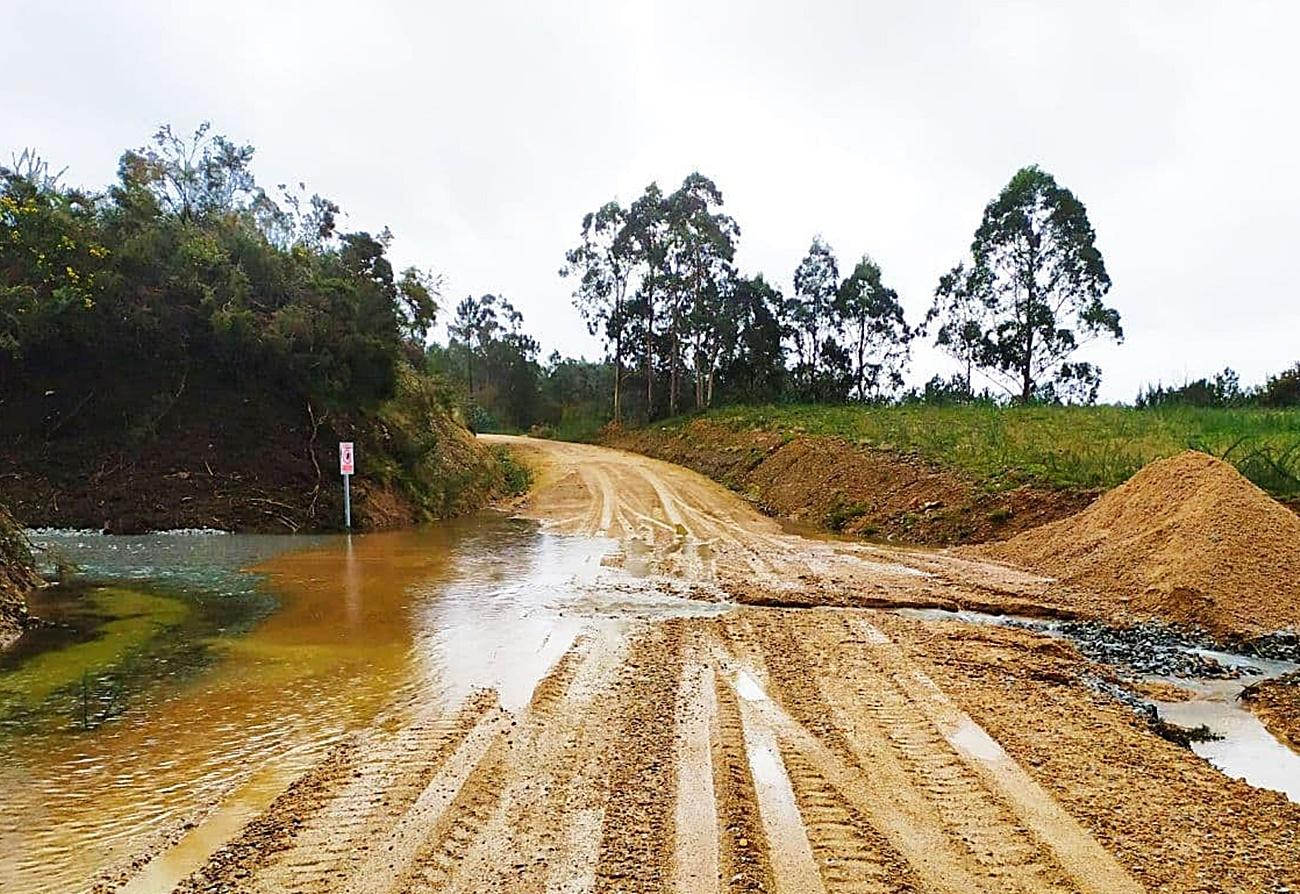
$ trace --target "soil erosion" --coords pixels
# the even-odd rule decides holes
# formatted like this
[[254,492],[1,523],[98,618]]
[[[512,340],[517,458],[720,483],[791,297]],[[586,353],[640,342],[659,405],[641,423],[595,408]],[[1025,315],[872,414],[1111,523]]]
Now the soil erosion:
[[[1158,737],[1136,713],[1106,693],[1105,673],[1063,641],[1020,630],[903,617],[884,610],[894,606],[978,607],[1038,614],[1062,613],[1042,578],[970,557],[805,538],[790,534],[723,487],[681,467],[595,446],[495,438],[510,444],[537,469],[537,489],[520,511],[556,534],[608,538],[602,568],[568,586],[586,589],[593,604],[632,606],[616,624],[587,623],[522,700],[480,688],[448,712],[394,709],[384,720],[355,732],[178,882],[182,891],[744,892],[1274,892],[1300,889],[1300,805],[1227,777],[1187,749]],[[99,880],[101,890],[145,890],[156,884],[165,849]]]

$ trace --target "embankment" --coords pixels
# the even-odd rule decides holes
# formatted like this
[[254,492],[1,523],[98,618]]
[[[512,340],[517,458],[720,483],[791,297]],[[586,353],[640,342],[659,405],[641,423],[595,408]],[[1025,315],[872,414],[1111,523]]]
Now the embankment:
[[130,425],[104,405],[92,387],[84,407],[70,400],[58,412],[42,408],[58,395],[32,394],[9,400],[7,409],[20,424],[0,448],[0,486],[16,520],[29,527],[93,528],[122,534],[173,528],[203,528],[274,533],[339,529],[343,520],[343,499],[336,444],[342,439],[356,442],[358,471],[353,480],[353,524],[358,530],[400,527],[477,510],[504,490],[506,476],[499,459],[456,420],[452,406],[438,384],[407,369],[399,370],[395,395],[370,413],[330,414],[303,401],[268,392],[248,393],[218,381],[193,382],[150,415],[136,408]]
[[26,542],[16,524],[6,511],[0,506],[0,650],[9,645],[20,632],[28,615],[23,595],[40,581],[33,568],[32,561]]
[[936,545],[976,543],[1010,536],[1075,513],[1094,500],[1095,491],[1026,485],[1004,490],[989,490],[958,471],[946,469],[917,456],[859,446],[835,437],[746,429],[702,419],[668,427],[605,430],[603,444],[687,466],[737,491],[768,514],[827,530],[881,540]]

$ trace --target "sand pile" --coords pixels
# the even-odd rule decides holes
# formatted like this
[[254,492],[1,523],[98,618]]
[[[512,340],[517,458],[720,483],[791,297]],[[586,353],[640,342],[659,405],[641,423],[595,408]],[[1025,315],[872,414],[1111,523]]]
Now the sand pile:
[[1232,466],[1205,454],[1190,451],[1149,465],[1076,515],[1024,533],[1008,541],[979,547],[978,553],[1038,571],[1101,599],[1099,607],[1115,616],[1153,617],[1203,627],[1218,635],[1252,635],[1287,628],[1300,629],[1300,518],[1240,475]]

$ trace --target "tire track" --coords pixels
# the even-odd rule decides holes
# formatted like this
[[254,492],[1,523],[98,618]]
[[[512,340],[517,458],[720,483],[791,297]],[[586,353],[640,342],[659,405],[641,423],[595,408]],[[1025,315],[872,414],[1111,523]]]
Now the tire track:
[[[340,889],[348,894],[377,894],[393,890],[408,873],[418,858],[429,851],[428,841],[439,841],[456,826],[465,805],[475,803],[460,798],[475,799],[481,788],[497,774],[487,772],[500,757],[503,737],[509,726],[508,714],[495,708],[488,713],[474,726],[385,838],[378,840],[359,865],[354,865],[347,884]],[[476,783],[462,793],[472,778]]]
[[730,894],[741,894],[776,890],[764,832],[757,806],[757,796],[747,756],[738,700],[732,688],[719,678],[714,681],[719,734],[714,748],[714,774],[720,826],[723,830],[719,850],[724,890]]
[[809,840],[828,894],[906,894],[923,890],[910,865],[866,819],[819,773],[813,763],[798,749],[787,749],[785,760],[797,802],[807,828]]
[[862,636],[882,673],[890,678],[896,692],[907,692],[910,705],[921,713],[986,787],[1000,794],[1015,815],[1043,844],[1047,845],[1084,891],[1136,893],[1141,889],[1106,850],[1053,800],[989,735],[944,695],[933,681],[910,663],[895,644],[881,631],[862,618],[854,618],[848,623]]
[[608,752],[609,798],[604,818],[595,883],[596,892],[666,892],[673,857],[672,808],[673,775],[674,715],[678,683],[681,674],[683,622],[677,618],[652,627],[634,639],[616,685],[617,735]]

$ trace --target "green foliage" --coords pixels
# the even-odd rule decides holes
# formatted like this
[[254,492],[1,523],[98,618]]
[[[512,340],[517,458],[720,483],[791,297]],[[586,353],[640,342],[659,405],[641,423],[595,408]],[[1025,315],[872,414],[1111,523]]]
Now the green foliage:
[[0,168],[0,387],[6,390],[62,377],[72,356],[88,382],[99,380],[98,406],[111,404],[102,392],[112,386],[99,375],[112,370],[133,369],[135,391],[168,392],[189,373],[294,396],[339,413],[372,410],[393,393],[396,363],[425,335],[436,317],[438,280],[412,267],[397,278],[386,256],[389,234],[333,233],[337,205],[314,195],[307,215],[293,196],[279,206],[257,185],[250,168],[253,150],[212,134],[205,123],[187,140],[162,127],[150,146],[123,154],[117,184],[99,195],[60,187],[49,178]]
[[1092,364],[1070,360],[1084,342],[1103,336],[1123,341],[1118,312],[1102,303],[1111,284],[1083,203],[1036,165],[1020,169],[998,196],[987,206],[971,247],[972,266],[959,265],[941,279],[927,322],[939,321],[936,344],[966,364],[968,387],[971,367],[977,367],[1019,401],[1056,400],[1090,403],[1095,400],[1101,372]]
[[531,469],[519,462],[508,447],[498,444],[491,449],[503,472],[504,480],[504,493],[509,496],[516,496],[526,493],[532,485],[533,475]]
[[1231,462],[1250,479],[1279,498],[1300,497],[1300,410],[1172,406],[1146,410],[1108,406],[1085,407],[1052,405],[1004,406],[989,402],[963,405],[825,406],[798,405],[737,407],[712,411],[704,417],[735,427],[832,436],[875,448],[913,454],[972,476],[992,491],[1032,482],[1064,487],[1107,488],[1120,484],[1148,462],[1191,448],[1208,452]]

